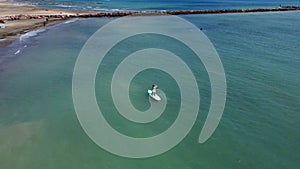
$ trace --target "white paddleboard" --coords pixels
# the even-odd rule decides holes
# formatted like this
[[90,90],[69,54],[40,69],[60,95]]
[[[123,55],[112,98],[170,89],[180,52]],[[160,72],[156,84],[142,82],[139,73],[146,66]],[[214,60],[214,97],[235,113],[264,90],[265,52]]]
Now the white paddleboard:
[[148,93],[150,97],[157,101],[160,101],[161,99],[158,94],[152,95],[152,91],[150,90],[148,90]]

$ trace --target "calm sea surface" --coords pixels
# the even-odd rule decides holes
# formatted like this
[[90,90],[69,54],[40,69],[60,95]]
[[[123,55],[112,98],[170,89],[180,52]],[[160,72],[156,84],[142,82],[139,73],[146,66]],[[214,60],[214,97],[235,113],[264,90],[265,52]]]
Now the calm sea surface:
[[[78,19],[72,20],[44,29],[26,34],[9,46],[0,49],[0,168],[18,169],[23,168],[38,169],[69,168],[80,169],[84,168],[95,169],[103,168],[114,169],[153,168],[192,169],[208,168],[217,169],[229,168],[236,169],[251,169],[255,168],[278,169],[286,168],[293,169],[299,168],[300,136],[300,80],[299,76],[300,72],[300,12],[284,12],[278,13],[229,14],[225,15],[192,15],[180,16],[202,29],[212,42],[219,54],[225,70],[227,83],[227,100],[225,110],[218,128],[209,140],[203,144],[198,144],[198,137],[205,120],[210,104],[210,86],[208,76],[202,63],[186,56],[191,56],[188,50],[176,49],[182,54],[182,58],[194,72],[201,95],[201,102],[199,114],[195,124],[191,131],[183,141],[174,148],[163,154],[155,157],[143,159],[129,159],[114,155],[98,147],[85,133],[80,125],[75,112],[72,99],[72,76],[75,63],[79,53],[86,40],[97,30],[113,19],[109,18]],[[138,43],[131,45],[130,39],[118,45],[119,49],[114,53],[115,59],[104,59],[96,80],[96,96],[99,100],[99,105],[103,107],[103,113],[108,122],[119,132],[135,137],[148,137],[162,132],[174,122],[179,108],[180,100],[176,83],[168,74],[155,70],[144,71],[136,76],[130,85],[130,97],[133,104],[137,109],[144,110],[149,106],[148,98],[142,94],[153,81],[159,82],[159,88],[165,91],[170,102],[165,112],[158,120],[153,123],[143,125],[130,122],[120,116],[109,98],[111,77],[116,65],[120,62],[122,54],[140,47],[146,44],[159,48],[160,43],[168,43],[168,39],[161,39],[155,36],[142,35],[133,40]],[[156,2],[156,5],[166,5],[167,1],[161,4]],[[105,95],[109,99],[99,99]],[[247,2],[239,1],[242,5]],[[135,1],[128,1],[129,5]],[[157,76],[151,77],[154,72]]]
[[297,0],[287,0],[289,1],[275,0],[262,1],[260,0],[106,0],[102,1],[96,0],[54,0],[50,1],[38,0],[15,0],[18,2],[25,2],[37,5],[43,7],[47,7],[69,9],[85,10],[100,11],[107,11],[130,10],[156,10],[179,9],[221,9],[244,8],[269,7],[277,7],[280,5],[300,5],[300,2]]

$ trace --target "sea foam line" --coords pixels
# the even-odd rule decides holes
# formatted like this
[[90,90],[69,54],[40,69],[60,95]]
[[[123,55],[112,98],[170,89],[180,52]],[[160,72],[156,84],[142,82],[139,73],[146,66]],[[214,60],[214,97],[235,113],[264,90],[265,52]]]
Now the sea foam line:
[[38,29],[40,30],[31,31],[25,34],[20,36],[20,41],[22,41],[34,36],[36,36],[40,33],[46,31],[46,29]]

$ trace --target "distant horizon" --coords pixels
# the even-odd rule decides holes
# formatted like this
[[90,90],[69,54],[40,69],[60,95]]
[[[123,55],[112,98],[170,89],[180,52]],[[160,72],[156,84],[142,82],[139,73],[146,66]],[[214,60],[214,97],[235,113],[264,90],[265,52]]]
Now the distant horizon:
[[38,7],[48,8],[63,9],[77,10],[88,11],[104,11],[108,12],[115,11],[120,11],[137,10],[141,11],[146,10],[199,10],[224,9],[259,8],[270,8],[282,6],[300,6],[300,2],[295,0],[288,1],[283,2],[279,0],[273,0],[264,2],[257,0],[252,1],[246,0],[213,0],[209,1],[205,0],[178,0],[174,1],[166,0],[156,0],[152,1],[148,0],[89,0],[85,1],[81,0],[68,0],[64,1],[56,0],[51,1],[37,0],[14,0],[8,2],[19,3],[27,3],[35,5]]

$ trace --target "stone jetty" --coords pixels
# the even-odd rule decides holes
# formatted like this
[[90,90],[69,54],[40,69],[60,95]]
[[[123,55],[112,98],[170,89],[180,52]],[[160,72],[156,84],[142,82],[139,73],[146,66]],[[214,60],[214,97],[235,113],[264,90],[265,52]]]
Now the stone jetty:
[[41,14],[33,15],[35,14],[27,15],[17,15],[1,16],[0,19],[3,20],[22,20],[31,19],[52,18],[65,19],[78,17],[77,18],[99,17],[119,17],[133,15],[143,16],[160,15],[185,15],[190,14],[188,15],[195,14],[216,14],[237,13],[241,13],[262,12],[266,12],[287,11],[293,11],[300,10],[300,6],[281,6],[283,7],[271,8],[260,8],[238,9],[231,9],[209,10],[166,10],[144,11],[125,11],[103,12],[73,12],[69,14]]
[[74,18],[104,17],[119,17],[132,15],[137,16],[168,15],[205,14],[215,14],[238,13],[263,12],[290,11],[300,10],[300,6],[283,6],[275,8],[267,8],[235,9],[213,10],[166,10],[144,11],[125,11],[103,12],[76,11],[72,10],[51,9],[41,8],[37,8],[34,6],[26,4],[6,4],[0,3],[0,47],[6,46],[15,39],[24,33],[44,27],[52,25],[67,19]]

